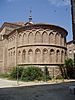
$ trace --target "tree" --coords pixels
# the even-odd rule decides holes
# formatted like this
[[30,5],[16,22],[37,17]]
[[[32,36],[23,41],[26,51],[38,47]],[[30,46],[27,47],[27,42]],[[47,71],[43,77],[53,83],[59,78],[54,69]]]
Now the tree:
[[67,76],[68,78],[72,78],[73,70],[73,60],[71,58],[67,58],[65,61],[65,65],[64,63],[66,70]]

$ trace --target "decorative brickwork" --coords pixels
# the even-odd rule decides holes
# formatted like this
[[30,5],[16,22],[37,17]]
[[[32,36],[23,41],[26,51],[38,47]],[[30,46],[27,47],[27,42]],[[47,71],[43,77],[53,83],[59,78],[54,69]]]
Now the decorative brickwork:
[[[16,28],[11,31],[9,32],[11,33],[6,34],[5,32],[6,28],[10,29],[9,28],[8,26],[12,27],[10,26],[12,25],[8,25],[1,30],[1,33],[3,37],[3,39],[0,43],[3,42],[3,44],[1,48],[0,49],[1,53],[3,57],[2,60],[2,65],[3,69],[7,69],[11,67],[13,67],[17,65],[26,65],[24,66],[31,65],[36,65],[43,66],[41,65],[46,66],[44,65],[51,66],[59,66],[60,64],[64,64],[64,62],[66,51],[67,49],[65,43],[66,45],[66,39],[67,31],[60,27],[54,25],[44,24],[29,24],[27,23],[26,25],[21,27],[20,26],[15,26],[21,28]],[[3,48],[3,51],[1,51],[2,50]],[[1,65],[1,61],[0,63]]]

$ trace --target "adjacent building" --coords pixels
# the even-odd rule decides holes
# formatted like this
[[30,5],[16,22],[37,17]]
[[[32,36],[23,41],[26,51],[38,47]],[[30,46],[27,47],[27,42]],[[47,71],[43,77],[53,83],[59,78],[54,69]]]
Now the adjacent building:
[[74,65],[75,63],[75,0],[71,0],[71,6],[72,18],[72,28],[73,36],[73,40],[72,40],[68,42],[67,43],[67,52],[68,58],[70,58],[74,60]]
[[75,40],[75,0],[71,0],[71,6],[72,18],[72,24],[73,36],[73,43]]

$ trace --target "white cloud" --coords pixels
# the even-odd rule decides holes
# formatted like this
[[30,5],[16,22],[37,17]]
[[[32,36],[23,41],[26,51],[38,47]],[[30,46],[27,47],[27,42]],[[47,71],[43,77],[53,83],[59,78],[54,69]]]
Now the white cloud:
[[50,4],[57,6],[61,6],[70,5],[70,0],[48,0]]

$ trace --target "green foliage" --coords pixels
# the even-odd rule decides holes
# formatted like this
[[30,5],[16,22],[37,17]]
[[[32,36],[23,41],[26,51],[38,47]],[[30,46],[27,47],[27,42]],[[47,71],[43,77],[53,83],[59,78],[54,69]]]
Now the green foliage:
[[67,74],[66,67],[64,65],[60,65],[59,67],[61,72],[61,78],[67,79],[65,78],[67,78]]
[[9,74],[7,73],[0,73],[0,78],[9,78]]
[[49,72],[47,66],[45,66],[44,69],[44,73],[45,75],[49,75]]
[[21,79],[25,81],[31,81],[36,80],[40,80],[42,76],[42,72],[43,73],[39,67],[34,67],[33,66],[25,68]]
[[70,58],[69,58],[65,60],[65,65],[67,76],[67,78],[72,78],[73,70],[73,60]]
[[51,79],[49,75],[49,73],[47,67],[45,67],[44,72],[40,69],[42,68],[31,66],[27,67],[23,68],[25,67],[17,67],[13,68],[10,72],[10,78],[13,79],[17,79],[18,78],[20,80],[24,81],[28,81],[41,80],[47,80]]
[[13,68],[10,72],[10,78],[15,79],[17,79],[17,74],[19,79],[20,79],[24,68],[22,67],[13,67]]
[[73,60],[71,58],[67,58],[65,61],[65,67],[68,68],[73,67]]
[[58,75],[57,74],[56,79],[63,79],[63,76],[62,75]]
[[46,81],[51,79],[50,75],[49,77],[49,72],[47,66],[45,66],[44,69],[43,76],[43,80]]

